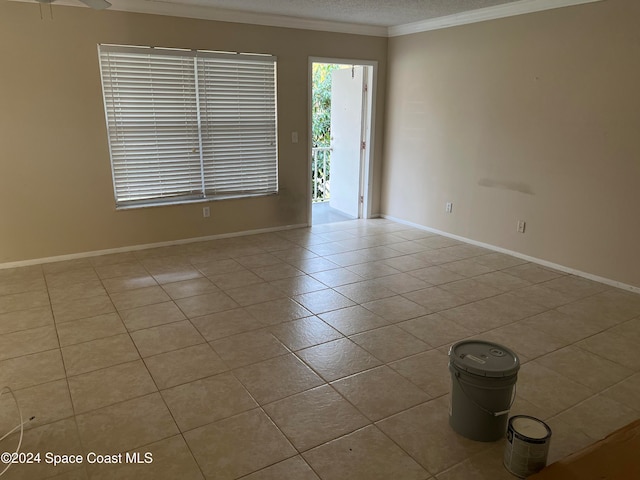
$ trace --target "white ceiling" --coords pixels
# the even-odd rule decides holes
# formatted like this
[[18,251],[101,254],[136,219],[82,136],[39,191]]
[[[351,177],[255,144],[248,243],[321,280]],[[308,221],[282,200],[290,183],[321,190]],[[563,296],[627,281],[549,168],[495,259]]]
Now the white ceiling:
[[167,0],[166,3],[185,5],[193,5],[213,7],[239,11],[278,15],[336,22],[343,22],[388,27],[455,14],[462,12],[513,2],[519,0]]
[[[254,24],[381,36],[395,36],[540,11],[603,0],[109,0],[112,4],[111,10],[134,12]],[[39,0],[46,2],[54,1],[54,5],[85,6],[77,0]],[[35,3],[37,0],[11,0],[13,1]]]

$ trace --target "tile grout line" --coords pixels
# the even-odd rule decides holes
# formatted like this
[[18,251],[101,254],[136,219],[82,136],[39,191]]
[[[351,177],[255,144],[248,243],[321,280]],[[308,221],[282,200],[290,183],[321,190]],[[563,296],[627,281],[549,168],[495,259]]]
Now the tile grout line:
[[[550,352],[545,353],[544,355],[540,355],[529,360],[533,361],[536,359],[554,352],[561,349],[562,348],[566,348],[566,346],[570,345],[577,346],[577,348],[582,348],[576,345],[579,341],[585,340],[583,339],[578,341],[569,343],[570,344],[563,346],[565,347],[560,347]],[[577,404],[565,410],[563,410],[563,412],[580,404],[586,401],[591,398],[595,397],[595,396],[603,394],[603,392],[607,389],[604,389],[600,391],[595,393],[590,397],[588,397],[588,399],[583,400]],[[597,295],[603,292],[595,292],[597,293],[590,294],[586,296],[582,297],[580,297],[567,303],[568,304],[577,302],[585,299],[589,297]],[[609,330],[613,328],[621,323],[625,322],[624,321],[620,321],[615,325],[613,325],[602,331],[595,333],[594,334],[587,337],[584,338],[589,338]],[[503,325],[501,325],[493,329],[489,330],[489,331],[504,327],[505,326],[513,324],[523,320],[530,317],[524,317],[524,318],[516,320],[507,324]],[[66,369],[64,361],[64,357],[62,358],[63,362],[63,367],[65,367],[65,376],[67,379],[67,388],[69,388],[68,381],[68,376],[66,373]],[[127,333],[128,333],[131,339],[131,340],[136,348],[140,357],[141,357],[138,350],[137,350],[137,346],[131,337],[131,332],[128,331],[128,329],[127,329]],[[194,328],[198,331],[196,327],[191,322],[192,319],[188,317],[185,316],[186,318]],[[549,308],[545,306],[544,307],[546,310],[542,313],[550,311],[555,310],[555,308]],[[290,349],[289,352],[294,354],[299,360],[306,364],[303,359],[300,359],[296,354],[296,352],[292,352]],[[157,385],[155,382],[155,378],[154,380],[153,377],[147,369],[147,373],[150,375],[156,386],[156,388],[159,392],[159,388],[158,390]],[[47,293],[49,296],[49,306],[51,309],[51,299],[50,297],[48,287],[47,289]],[[58,338],[58,350],[62,351],[61,350],[62,347],[60,345],[59,336]],[[634,375],[634,373],[632,373],[632,374],[627,377],[626,377],[619,382],[618,383],[621,383],[627,378]],[[389,363],[387,362],[383,362],[383,365],[388,366],[389,366]],[[593,354],[594,355],[601,356],[597,354],[589,351],[589,353]],[[188,346],[186,347],[182,347],[179,349],[178,350],[182,349],[189,348]],[[427,351],[437,349],[437,347],[434,347],[434,348],[425,351]],[[289,398],[290,396],[297,395],[296,393],[284,398]],[[391,325],[396,325],[401,322],[396,322]],[[146,363],[145,363],[143,358],[141,358],[145,366],[146,368]],[[406,332],[413,336],[415,337],[416,336],[410,333],[412,332]],[[165,353],[169,353],[167,352],[162,352],[157,355],[159,355]],[[545,282],[541,282],[533,285],[537,285],[541,283],[547,283]],[[109,297],[111,301],[111,297],[109,293],[108,292],[106,293],[110,296]],[[171,299],[171,300],[175,305],[175,300]],[[313,368],[309,365],[307,366],[313,370]],[[326,379],[325,381],[326,383],[324,384],[328,384],[331,385],[330,383],[326,382]],[[164,289],[162,285],[159,286],[163,289],[164,292]],[[290,295],[285,298],[291,298],[291,296]],[[165,405],[167,408],[168,410],[168,407],[165,401]],[[472,277],[468,277],[465,279],[474,278]],[[415,355],[420,355],[418,354],[423,353],[425,352],[421,352]],[[269,417],[274,424],[276,423]],[[324,258],[324,256],[320,256],[319,258]],[[507,292],[502,292],[505,293],[510,293],[511,291]],[[57,325],[56,327],[56,335],[57,333]],[[212,348],[210,344],[208,343],[210,348]],[[162,397],[164,402],[164,396],[163,398],[161,394],[161,399]],[[349,402],[349,404],[353,406],[354,405]],[[402,412],[397,412],[399,413],[393,414],[395,415],[400,413]],[[294,265],[293,266],[294,268],[298,268]],[[357,305],[361,305],[357,302],[356,303]],[[536,314],[532,315],[530,316],[533,316],[538,315]],[[407,357],[402,358],[410,358],[411,356]],[[335,392],[335,389],[332,385],[332,387]],[[432,400],[428,400],[427,402],[423,402],[426,403]],[[72,408],[76,408],[74,407],[73,406],[73,402],[72,404]],[[474,303],[474,301],[470,302],[468,303]],[[262,406],[260,406],[258,407],[262,409]],[[404,255],[397,255],[400,256],[406,256]],[[415,406],[411,407],[408,408],[414,408]],[[356,249],[356,251],[358,250],[362,250],[360,249]],[[346,336],[345,336],[345,338],[350,338]],[[303,391],[308,391],[309,389],[305,390]],[[76,424],[76,430],[77,428],[77,422]],[[450,248],[448,247],[442,247],[445,248]],[[370,260],[373,261],[378,261],[376,260]],[[54,325],[55,323],[55,318],[54,320]],[[154,328],[152,327],[147,327],[150,328]],[[314,388],[318,388],[316,387],[311,387]],[[366,279],[363,281],[367,281]],[[521,288],[525,288],[527,287],[523,287]],[[331,289],[335,291],[333,288]],[[172,322],[170,323],[174,323],[176,322]],[[281,322],[281,324],[283,323],[285,322]],[[321,343],[325,343],[327,342],[323,342]],[[171,351],[175,351],[177,350],[173,350]],[[108,368],[110,367],[106,367],[104,368]],[[359,372],[357,373],[361,373],[363,372]],[[358,408],[354,406],[356,409]],[[175,424],[175,420],[174,418],[174,422]],[[496,296],[499,295],[498,293]],[[606,387],[608,388],[612,387],[610,386],[611,387]],[[287,263],[286,260],[285,263]],[[383,432],[382,432],[383,434],[385,433]],[[242,257],[237,257],[240,258]],[[366,262],[369,263],[371,262]],[[506,267],[509,268],[511,267]],[[500,270],[495,270],[498,271]],[[404,273],[406,272],[401,272]],[[174,283],[176,282],[171,282]],[[104,283],[103,286],[104,288]],[[457,307],[452,307],[455,308]],[[433,312],[436,313],[438,312]],[[53,312],[52,315],[53,317]],[[318,315],[313,315],[316,316]],[[267,328],[269,327],[264,327]],[[286,344],[285,347],[286,349]],[[38,353],[40,352],[35,352]],[[31,354],[26,354],[29,355]],[[600,357],[603,358],[605,357]],[[616,363],[618,362],[613,362]],[[634,369],[629,369],[632,370]],[[322,378],[321,375],[320,377]],[[439,398],[441,397],[436,397]],[[303,246],[302,248],[304,248]],[[197,268],[196,266],[195,268]],[[101,278],[100,280],[102,280]],[[268,281],[267,283],[269,283]],[[491,298],[490,296],[489,298]],[[483,300],[482,298],[481,300]],[[480,301],[479,299],[478,301]],[[443,309],[442,311],[444,311]],[[415,316],[414,318],[416,318]],[[321,318],[320,320],[322,320]],[[295,321],[294,319],[293,321]],[[400,328],[402,328],[401,326]],[[342,333],[341,331],[340,333]],[[613,332],[612,334],[614,334]],[[417,336],[416,338],[418,338]],[[331,341],[330,339],[329,341]],[[611,361],[610,359],[609,361]],[[125,363],[127,363],[126,361]],[[98,370],[100,370],[99,368]],[[45,383],[47,383],[46,381]],[[615,384],[617,385],[617,383]],[[300,391],[299,393],[301,393]],[[385,418],[387,418],[386,416]],[[95,270],[95,267],[94,268]],[[235,374],[234,375],[235,377]],[[265,413],[266,415],[266,412]],[[75,417],[75,414],[74,415]],[[267,415],[268,417],[268,414]],[[173,415],[172,416],[173,418]],[[366,416],[365,417],[366,419]],[[277,425],[276,426],[277,428]],[[79,436],[79,433],[78,434]],[[286,439],[286,436],[285,437]],[[185,441],[186,443],[186,440]]]

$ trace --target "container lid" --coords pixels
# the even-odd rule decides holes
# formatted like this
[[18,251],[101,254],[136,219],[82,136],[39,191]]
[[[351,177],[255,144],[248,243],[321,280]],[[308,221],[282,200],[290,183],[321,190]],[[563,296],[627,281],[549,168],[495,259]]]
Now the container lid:
[[513,375],[517,373],[520,367],[520,363],[516,354],[508,348],[499,344],[481,340],[467,340],[458,342],[450,347],[449,354],[449,360],[452,365],[458,369],[477,375],[487,377],[505,377]]
[[514,431],[525,437],[538,440],[548,438],[551,434],[551,430],[546,423],[536,418],[523,415],[519,415],[511,418],[510,421]]

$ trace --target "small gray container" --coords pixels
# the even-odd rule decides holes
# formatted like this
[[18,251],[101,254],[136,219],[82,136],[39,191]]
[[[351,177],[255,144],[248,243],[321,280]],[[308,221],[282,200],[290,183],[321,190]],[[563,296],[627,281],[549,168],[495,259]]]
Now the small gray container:
[[505,436],[509,411],[515,398],[515,386],[520,363],[516,354],[505,346],[481,340],[466,340],[454,344],[449,351],[449,366],[452,384],[449,417],[449,423],[454,430],[469,439],[488,442],[499,440]]
[[526,478],[543,469],[546,465],[552,431],[546,423],[534,417],[523,415],[517,415],[508,420],[507,439],[504,454],[504,465],[509,472],[521,478]]

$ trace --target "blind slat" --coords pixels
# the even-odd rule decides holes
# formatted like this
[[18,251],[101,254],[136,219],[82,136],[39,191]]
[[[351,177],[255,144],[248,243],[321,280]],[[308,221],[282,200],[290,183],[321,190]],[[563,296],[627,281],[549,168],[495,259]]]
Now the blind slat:
[[185,201],[218,196],[222,197],[277,193],[277,135],[275,58],[266,56],[229,54],[100,45],[99,55],[115,195],[117,206],[160,203],[164,201]]

